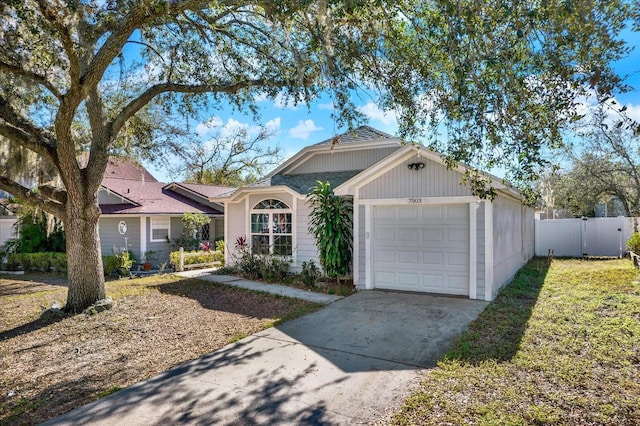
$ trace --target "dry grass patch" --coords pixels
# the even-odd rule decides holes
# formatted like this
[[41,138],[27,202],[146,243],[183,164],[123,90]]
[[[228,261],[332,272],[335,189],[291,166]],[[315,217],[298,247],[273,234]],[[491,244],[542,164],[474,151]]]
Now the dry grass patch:
[[0,296],[2,303],[0,318],[0,424],[36,424],[219,348],[231,342],[283,321],[319,309],[317,304],[248,291],[207,282],[168,275],[131,280],[112,281],[107,283],[107,295],[115,300],[114,309],[95,315],[82,314],[63,316],[42,315],[43,308],[51,306],[54,301],[65,302],[66,292],[64,276],[38,276],[17,277],[0,276]]
[[549,269],[544,260],[532,260],[515,279],[457,341],[437,367],[427,372],[421,387],[409,398],[394,420],[395,424],[434,424],[515,425],[542,424],[591,425],[640,425],[640,288],[638,274],[629,260],[601,260],[595,261],[555,260]]

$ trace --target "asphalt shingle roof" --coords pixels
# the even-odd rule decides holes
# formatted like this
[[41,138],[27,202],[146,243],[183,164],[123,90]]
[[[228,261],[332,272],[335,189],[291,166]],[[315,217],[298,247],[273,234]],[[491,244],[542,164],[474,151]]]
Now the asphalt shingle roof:
[[202,184],[188,183],[184,183],[172,182],[171,184],[187,189],[205,198],[213,197],[218,196],[222,194],[236,189],[237,188],[226,186],[219,186]]
[[379,139],[398,139],[395,137],[369,126],[361,126],[357,128],[349,130],[342,134],[315,144],[316,145],[325,145],[344,144],[369,141]]
[[340,185],[360,172],[360,170],[353,170],[351,171],[327,172],[312,173],[293,175],[276,175],[271,178],[271,185],[285,185],[301,194],[308,194],[313,187],[320,181],[324,182],[329,181],[332,188],[334,188]]
[[212,214],[222,214],[219,210],[197,203],[196,201],[165,188],[166,184],[158,181],[146,181],[129,179],[113,178],[105,178],[102,183],[103,187],[132,201],[140,205],[136,206],[129,204],[103,204],[100,206],[103,214],[123,213],[130,214],[182,214],[186,212]]

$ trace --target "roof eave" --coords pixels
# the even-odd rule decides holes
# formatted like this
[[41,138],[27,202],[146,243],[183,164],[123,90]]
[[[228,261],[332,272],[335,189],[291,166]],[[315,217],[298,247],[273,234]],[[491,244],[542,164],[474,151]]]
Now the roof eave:
[[[341,196],[353,196],[356,188],[374,179],[408,158],[414,154],[428,159],[444,166],[446,166],[440,155],[423,147],[408,144],[399,149],[343,183],[334,189],[335,194]],[[514,188],[506,184],[500,179],[487,173],[479,172],[491,179],[491,185],[497,190],[518,199],[523,199],[522,195]],[[471,170],[468,166],[459,163],[452,169],[462,173]]]
[[314,155],[319,153],[330,152],[346,152],[354,150],[359,150],[365,148],[379,148],[396,147],[400,145],[402,141],[396,138],[387,138],[389,139],[372,140],[368,140],[360,142],[351,142],[347,144],[325,145],[311,145],[304,148],[264,177],[269,178],[284,172],[294,164],[297,168],[302,162],[302,160],[306,161]]
[[289,193],[298,199],[302,199],[306,197],[306,195],[300,193],[285,185],[274,185],[275,186],[244,187],[239,189],[232,194],[226,197],[210,197],[208,201],[215,203],[227,203],[236,201],[243,198],[247,195],[257,193],[265,193],[279,191],[284,191]]

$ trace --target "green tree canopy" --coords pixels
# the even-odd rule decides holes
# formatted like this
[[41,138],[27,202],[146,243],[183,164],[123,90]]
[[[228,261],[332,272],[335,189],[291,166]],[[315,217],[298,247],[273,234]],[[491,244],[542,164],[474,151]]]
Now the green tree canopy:
[[[48,173],[26,179],[4,162],[0,176],[0,188],[60,218],[66,227],[69,276],[68,309],[79,310],[105,295],[97,228],[99,213],[97,195],[109,154],[119,150],[140,155],[159,147],[172,146],[172,137],[162,137],[171,127],[157,124],[157,117],[191,117],[199,110],[231,105],[239,111],[257,112],[256,98],[281,96],[294,103],[307,103],[326,91],[333,97],[337,128],[361,119],[352,101],[361,87],[374,96],[381,107],[398,112],[402,136],[428,135],[432,146],[447,154],[450,161],[464,161],[475,167],[505,166],[516,181],[525,182],[535,177],[546,148],[561,144],[560,130],[576,116],[574,101],[586,87],[604,94],[614,94],[622,86],[610,63],[629,52],[618,34],[631,19],[638,23],[637,2],[630,0],[477,1],[473,0],[311,0],[215,1],[175,0],[11,0],[0,5],[0,134],[4,151],[11,155],[25,150],[36,157],[35,164]],[[90,152],[85,163],[77,160],[80,151]]]

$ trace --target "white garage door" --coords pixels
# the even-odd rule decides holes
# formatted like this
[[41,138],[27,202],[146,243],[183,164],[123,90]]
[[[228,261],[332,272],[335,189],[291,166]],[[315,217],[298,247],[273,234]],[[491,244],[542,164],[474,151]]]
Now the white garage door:
[[460,295],[468,295],[469,289],[469,208],[467,204],[408,206],[378,206],[373,209],[373,279],[375,288],[438,293]]

